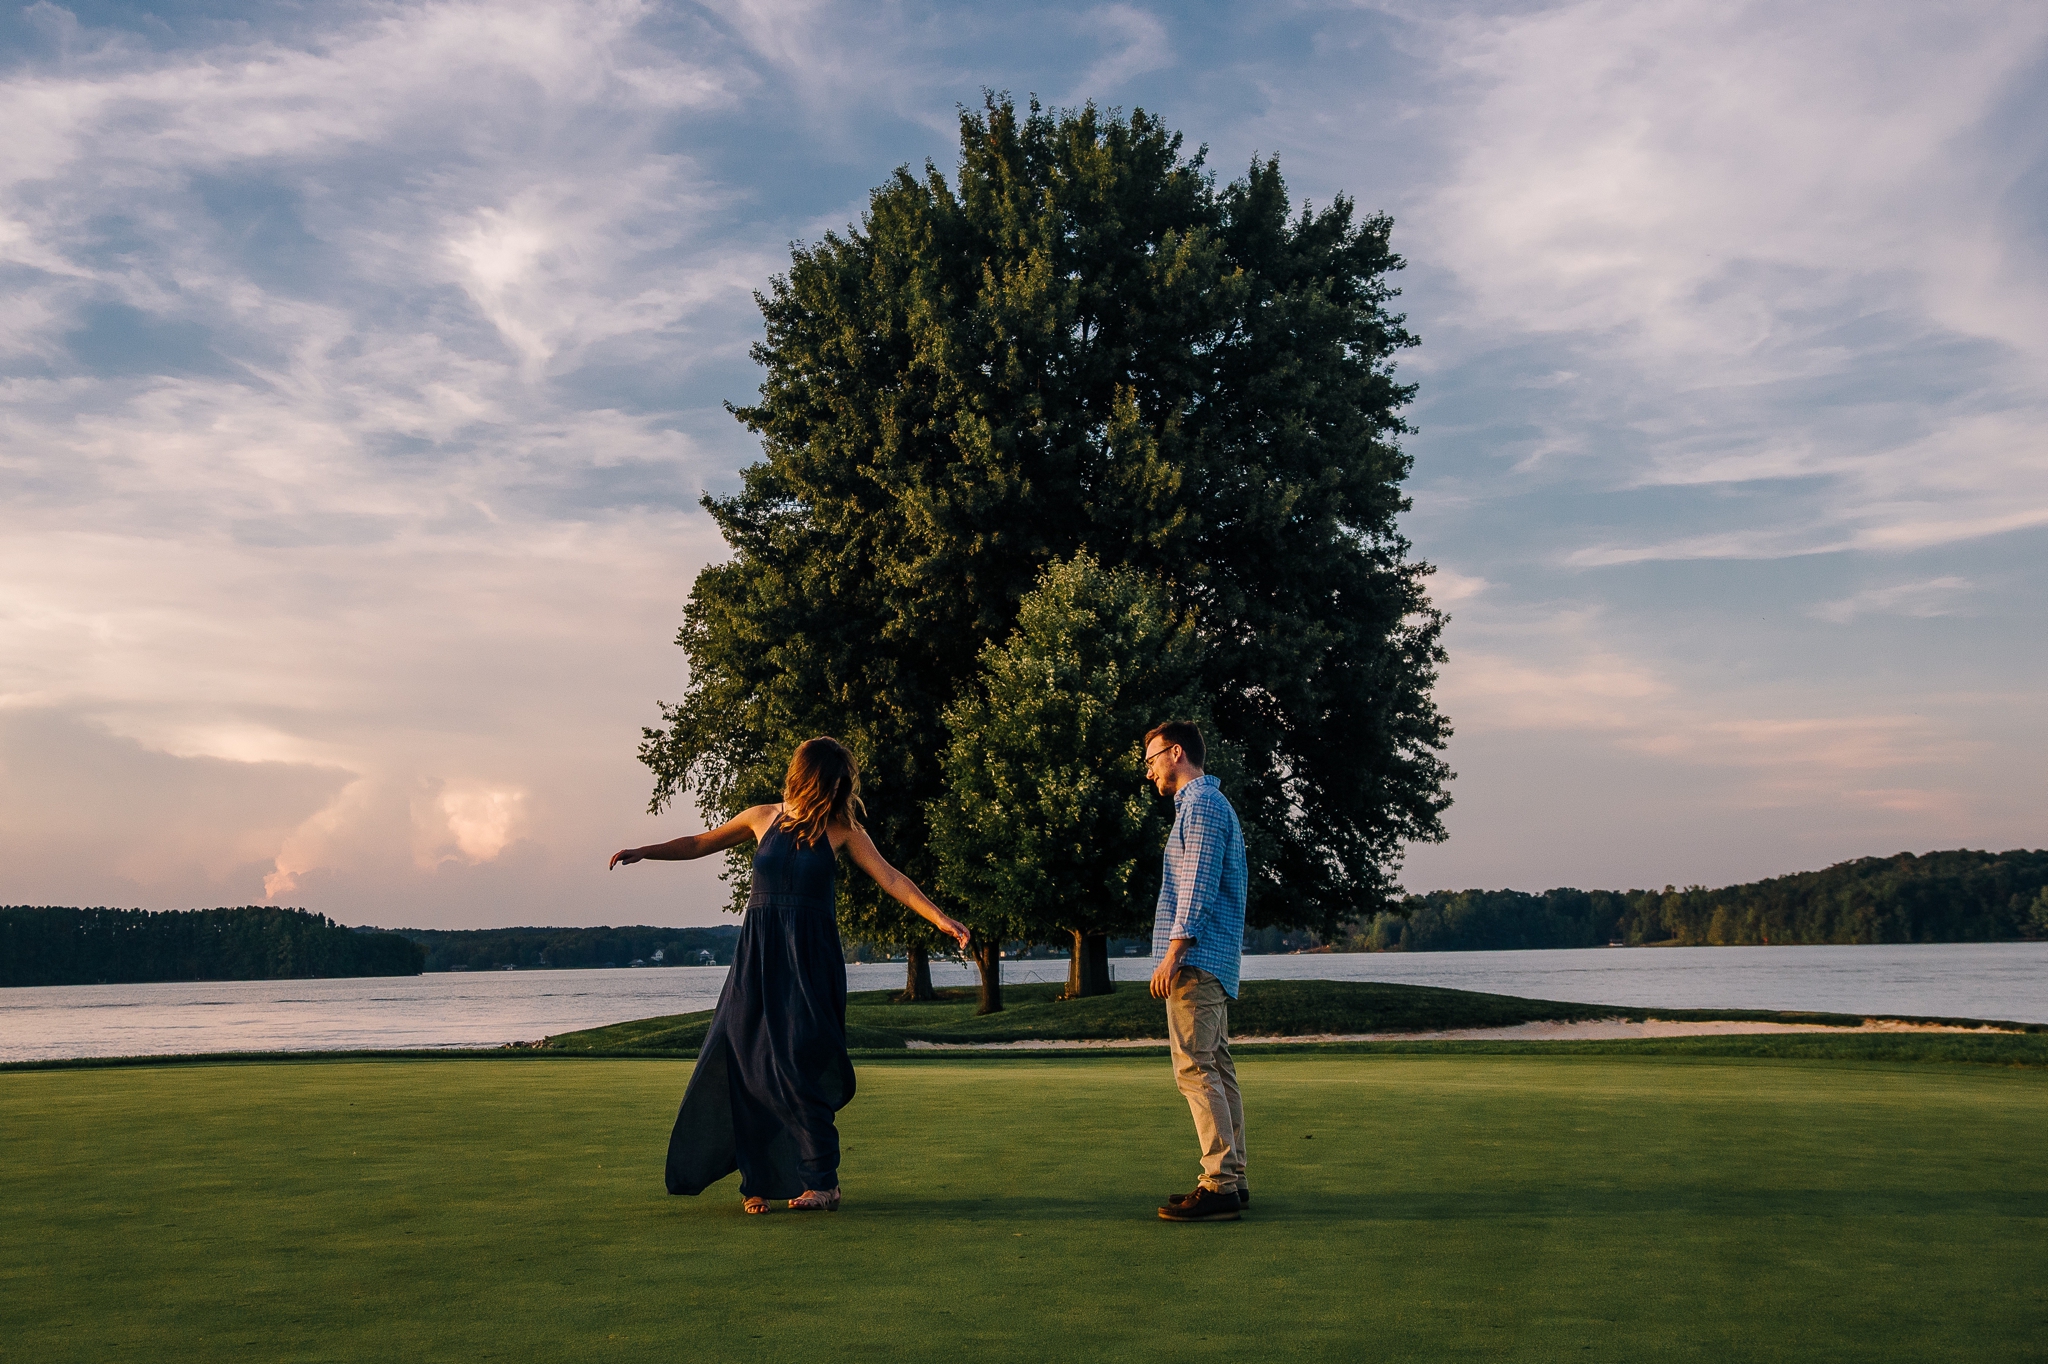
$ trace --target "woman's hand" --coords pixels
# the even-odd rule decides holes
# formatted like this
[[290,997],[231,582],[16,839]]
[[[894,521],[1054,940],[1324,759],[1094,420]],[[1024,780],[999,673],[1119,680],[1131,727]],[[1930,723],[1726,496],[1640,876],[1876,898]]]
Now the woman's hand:
[[630,865],[644,859],[644,850],[635,848],[633,849],[623,849],[615,853],[608,864],[608,870],[620,864]]

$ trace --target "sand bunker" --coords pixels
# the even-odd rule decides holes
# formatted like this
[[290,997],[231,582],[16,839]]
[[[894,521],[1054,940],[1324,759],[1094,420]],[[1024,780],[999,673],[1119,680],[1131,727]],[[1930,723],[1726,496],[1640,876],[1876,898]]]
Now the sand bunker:
[[[1639,1021],[1617,1018],[1603,1020],[1530,1022],[1513,1026],[1436,1031],[1280,1036],[1240,1036],[1230,1039],[1236,1045],[1306,1043],[1450,1040],[1590,1040],[1786,1033],[1885,1033],[1926,1032],[1976,1034],[2017,1032],[2010,1028],[1915,1023],[1888,1019],[1867,1019],[1857,1028],[1736,1020],[1678,1021],[1652,1019]],[[1013,1050],[1159,1048],[1168,1045],[1165,1039],[1128,1039],[1034,1040],[982,1043],[950,1043],[907,1040],[907,1048],[923,1050]]]

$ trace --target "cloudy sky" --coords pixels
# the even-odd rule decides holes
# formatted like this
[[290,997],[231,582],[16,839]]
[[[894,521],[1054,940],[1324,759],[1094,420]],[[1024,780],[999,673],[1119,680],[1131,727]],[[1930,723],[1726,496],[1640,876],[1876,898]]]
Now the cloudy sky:
[[754,291],[786,262],[789,243],[848,223],[893,166],[954,160],[957,109],[986,87],[1160,112],[1226,177],[1275,152],[1297,197],[1392,212],[1417,350],[1412,535],[1453,618],[1441,697],[1456,726],[1451,841],[1411,853],[1409,887],[1719,884],[1898,850],[2048,845],[2048,8],[2022,0],[1930,6],[1665,0],[1540,4],[1012,5],[589,2],[61,6],[41,0],[0,17],[0,901],[168,908],[274,901],[386,926],[715,921],[724,895],[708,865],[601,870],[612,848],[688,830],[687,813],[650,819],[637,732],[684,684],[673,632],[693,574],[722,551],[695,498],[731,488],[755,446],[720,406],[753,393]]

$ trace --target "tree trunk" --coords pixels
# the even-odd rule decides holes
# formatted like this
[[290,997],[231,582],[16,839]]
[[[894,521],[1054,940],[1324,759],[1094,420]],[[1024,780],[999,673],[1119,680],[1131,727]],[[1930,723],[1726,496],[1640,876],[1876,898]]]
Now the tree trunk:
[[902,993],[896,997],[898,1002],[912,1003],[934,1001],[936,997],[931,975],[928,950],[921,944],[913,942],[907,946],[908,961],[906,985]]
[[1063,998],[1070,999],[1111,994],[1115,988],[1109,964],[1107,935],[1074,931],[1069,977]]
[[1002,942],[985,938],[973,944],[980,973],[980,998],[977,1016],[1003,1011],[1001,969]]

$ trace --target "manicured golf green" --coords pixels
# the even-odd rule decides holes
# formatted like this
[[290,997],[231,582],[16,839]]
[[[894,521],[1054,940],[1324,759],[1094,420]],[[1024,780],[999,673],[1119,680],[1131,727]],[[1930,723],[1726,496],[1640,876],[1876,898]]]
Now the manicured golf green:
[[0,1073],[0,1360],[797,1359],[2002,1360],[2043,1359],[2048,1339],[2048,1071],[1985,1066],[1531,1055],[1257,1057],[1242,1064],[1255,1204],[1241,1224],[1173,1225],[1153,1217],[1159,1197],[1192,1183],[1192,1128],[1161,1059],[1024,1057],[868,1064],[844,1121],[846,1206],[839,1214],[741,1216],[735,1180],[696,1200],[665,1196],[659,1166],[686,1063],[636,1060],[315,1062]]

